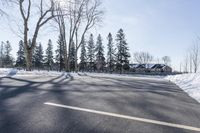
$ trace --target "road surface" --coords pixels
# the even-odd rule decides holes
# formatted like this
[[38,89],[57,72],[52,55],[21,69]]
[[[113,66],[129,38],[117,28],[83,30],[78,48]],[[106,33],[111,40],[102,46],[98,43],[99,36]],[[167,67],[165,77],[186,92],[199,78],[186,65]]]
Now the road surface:
[[200,104],[191,98],[176,85],[168,81],[161,79],[137,77],[120,77],[106,76],[106,77],[82,75],[74,77],[70,76],[66,77],[62,75],[57,77],[31,76],[17,76],[0,78],[0,133],[195,133],[200,131]]

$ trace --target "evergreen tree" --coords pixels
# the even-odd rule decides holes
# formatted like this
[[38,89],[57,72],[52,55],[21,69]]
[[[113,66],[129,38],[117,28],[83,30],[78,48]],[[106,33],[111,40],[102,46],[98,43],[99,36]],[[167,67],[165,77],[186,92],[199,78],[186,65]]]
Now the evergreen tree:
[[48,44],[46,51],[45,62],[45,64],[48,68],[48,70],[52,70],[53,64],[54,64],[53,57],[53,47],[51,39],[49,39]]
[[16,67],[23,67],[24,68],[26,64],[25,58],[24,45],[22,40],[20,40],[19,45],[19,49],[17,53]]
[[59,71],[62,71],[64,68],[64,49],[63,51],[64,47],[63,42],[61,36],[59,36],[57,43],[57,45],[58,43],[57,48],[55,52],[56,52],[56,57],[55,58],[56,64],[59,68]]
[[87,50],[88,50],[87,53],[89,64],[89,70],[94,70],[95,68],[94,69],[95,65],[94,67],[95,52],[95,48],[94,43],[93,34],[91,34],[89,38]]
[[87,60],[86,46],[86,43],[84,38],[83,41],[81,45],[81,50],[80,63],[80,70],[85,71],[86,70]]
[[4,55],[5,53],[5,58],[3,60],[5,67],[12,67],[13,65],[13,58],[11,54],[12,48],[9,41],[6,41],[5,46],[5,51]]
[[116,38],[117,44],[117,68],[120,72],[121,74],[123,70],[128,70],[129,68],[129,59],[130,55],[129,53],[129,49],[127,45],[128,45],[125,38],[125,35],[122,29],[120,29],[117,34]]
[[107,46],[108,50],[107,55],[107,64],[110,72],[114,71],[115,60],[115,56],[116,48],[115,50],[113,43],[114,45],[112,35],[110,32],[107,38],[108,42]]
[[99,34],[97,38],[96,49],[95,48],[96,54],[96,67],[98,71],[103,71],[105,64],[104,49],[102,41],[102,38],[100,34]]
[[4,42],[1,42],[0,51],[0,67],[2,68],[3,67],[4,53]]
[[33,56],[34,60],[34,64],[35,68],[37,68],[39,71],[43,66],[43,61],[44,63],[43,56],[44,58],[43,53],[44,53],[43,50],[41,43],[39,43],[39,45],[35,47],[35,50],[33,51],[35,51]]
[[75,53],[76,55],[75,51],[76,53],[75,48],[75,44],[73,40],[72,42],[69,53],[70,55],[70,60],[69,58],[70,62],[70,70],[75,71]]

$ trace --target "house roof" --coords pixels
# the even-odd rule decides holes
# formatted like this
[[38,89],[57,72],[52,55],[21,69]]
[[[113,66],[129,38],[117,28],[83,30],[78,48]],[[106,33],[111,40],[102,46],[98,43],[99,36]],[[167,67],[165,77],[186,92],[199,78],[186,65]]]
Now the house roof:
[[164,64],[130,64],[130,68],[140,68],[153,69],[161,69],[165,67],[170,67]]
[[167,66],[163,64],[156,64],[151,68],[154,69],[161,69]]

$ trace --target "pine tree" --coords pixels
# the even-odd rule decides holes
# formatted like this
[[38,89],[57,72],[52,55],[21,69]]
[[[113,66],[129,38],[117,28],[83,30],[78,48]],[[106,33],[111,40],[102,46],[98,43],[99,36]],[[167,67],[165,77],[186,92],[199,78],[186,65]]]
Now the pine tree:
[[123,70],[128,70],[129,68],[129,56],[130,58],[129,50],[127,45],[128,45],[125,38],[125,35],[122,29],[120,29],[117,34],[116,38],[117,44],[117,68],[120,72],[121,74]]
[[116,48],[115,50],[113,43],[114,45],[112,35],[110,32],[107,38],[108,42],[107,46],[108,50],[107,55],[107,64],[110,72],[114,71],[115,60],[115,56]]
[[19,45],[19,49],[17,53],[16,67],[20,67],[24,68],[26,64],[25,57],[24,45],[22,40],[20,40]]
[[81,50],[80,63],[80,69],[81,71],[85,71],[86,70],[87,60],[86,46],[86,43],[84,38],[83,41],[81,45]]
[[94,43],[93,34],[91,34],[88,42],[87,53],[89,64],[89,70],[94,70],[95,68],[94,64],[95,54],[95,48]]
[[5,67],[12,67],[13,65],[13,58],[11,54],[12,48],[9,41],[6,41],[5,46],[5,51],[4,55],[5,53],[5,58],[3,60]]
[[75,48],[75,44],[73,40],[72,42],[69,53],[70,55],[70,70],[75,71],[75,53],[76,55],[75,51],[76,53]]
[[2,68],[3,67],[4,53],[4,42],[1,42],[0,51],[0,67]]
[[53,56],[53,47],[51,39],[49,39],[48,44],[46,51],[45,60],[45,64],[48,68],[48,70],[52,70],[52,68],[54,63]]
[[99,33],[97,40],[96,47],[95,52],[96,50],[96,67],[98,71],[103,71],[105,64],[104,49],[102,41],[102,38],[100,34]]
[[56,56],[55,59],[56,63],[59,68],[59,71],[62,71],[64,68],[64,52],[63,47],[64,49],[63,43],[60,35],[57,42],[57,45],[58,43],[56,51],[54,52],[56,52]]
[[43,50],[41,43],[39,43],[39,45],[35,47],[35,48],[34,52],[35,50],[34,54],[33,58],[34,56],[34,63],[35,69],[36,67],[39,71],[43,66],[43,61],[44,63],[43,56],[44,58],[43,53],[44,53]]

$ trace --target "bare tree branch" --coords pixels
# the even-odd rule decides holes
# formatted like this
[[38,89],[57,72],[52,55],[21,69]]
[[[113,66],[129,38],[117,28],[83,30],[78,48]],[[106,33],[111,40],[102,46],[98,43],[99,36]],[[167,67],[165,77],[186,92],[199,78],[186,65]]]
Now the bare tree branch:
[[153,61],[153,56],[151,55],[147,52],[138,52],[134,53],[134,59],[137,63],[142,64],[147,64]]

